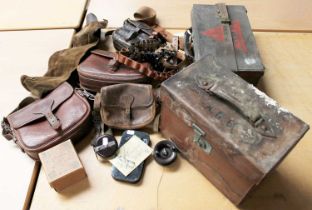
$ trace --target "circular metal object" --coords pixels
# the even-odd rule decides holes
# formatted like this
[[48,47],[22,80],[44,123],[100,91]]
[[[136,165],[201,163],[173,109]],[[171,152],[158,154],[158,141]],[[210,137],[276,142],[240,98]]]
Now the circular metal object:
[[175,160],[177,156],[177,149],[175,145],[172,141],[168,140],[164,140],[157,143],[154,148],[153,156],[157,163],[158,163],[161,165],[168,165],[175,161]]
[[114,136],[107,134],[105,134],[98,137],[97,138],[94,145],[93,146],[94,152],[96,153],[97,157],[99,157],[103,159],[106,159],[114,155],[116,152],[118,148],[118,144]]

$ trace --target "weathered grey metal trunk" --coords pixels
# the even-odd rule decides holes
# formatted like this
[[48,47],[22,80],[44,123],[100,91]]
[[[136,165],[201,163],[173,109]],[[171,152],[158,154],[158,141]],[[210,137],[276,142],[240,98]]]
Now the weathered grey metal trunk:
[[247,16],[247,12],[245,6],[226,6],[225,4],[207,5],[202,5],[194,4],[192,11],[192,27],[194,43],[195,60],[198,60],[207,55],[213,56],[220,62],[227,66],[230,70],[234,72],[250,83],[256,84],[263,74],[264,72],[264,67],[260,58],[253,33]]

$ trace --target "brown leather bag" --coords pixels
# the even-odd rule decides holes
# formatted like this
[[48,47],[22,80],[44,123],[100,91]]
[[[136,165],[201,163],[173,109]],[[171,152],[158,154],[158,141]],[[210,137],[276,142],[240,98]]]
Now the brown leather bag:
[[102,121],[107,125],[113,128],[124,129],[134,129],[141,128],[147,125],[152,122],[155,116],[156,108],[156,104],[154,98],[152,87],[151,85],[135,84],[128,83],[126,84],[120,84],[109,86],[103,87],[100,93],[96,95],[95,100],[95,109],[100,111]]
[[126,66],[119,63],[115,60],[115,53],[105,51],[101,50],[93,50],[90,56],[85,59],[78,67],[78,73],[80,82],[80,86],[85,89],[90,91],[99,92],[102,87],[115,84],[126,83],[149,83],[150,79],[136,70]]
[[2,122],[3,134],[8,140],[12,140],[20,147],[22,151],[27,153],[33,160],[39,160],[38,153],[50,148],[66,140],[70,139],[74,141],[82,137],[88,130],[89,126],[90,106],[87,100],[81,95],[83,94],[73,90],[72,86],[65,82],[59,86],[44,98],[35,101],[24,107],[23,108],[12,113]]

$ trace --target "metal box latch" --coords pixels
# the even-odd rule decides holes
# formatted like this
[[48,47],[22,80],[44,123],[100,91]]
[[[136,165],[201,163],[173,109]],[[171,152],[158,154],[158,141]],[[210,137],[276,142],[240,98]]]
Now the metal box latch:
[[194,131],[194,135],[195,133],[193,140],[202,150],[208,154],[210,154],[211,150],[212,150],[212,146],[204,139],[202,138],[205,134],[205,132],[195,124],[193,122],[192,126]]

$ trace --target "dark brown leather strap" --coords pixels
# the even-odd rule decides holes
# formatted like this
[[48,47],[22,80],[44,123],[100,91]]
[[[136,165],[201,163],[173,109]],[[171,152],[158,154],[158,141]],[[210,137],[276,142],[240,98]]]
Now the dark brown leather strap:
[[123,64],[134,69],[147,76],[156,80],[163,81],[167,79],[173,75],[178,71],[174,69],[174,70],[169,71],[165,72],[159,72],[155,70],[152,69],[148,63],[140,63],[127,57],[122,54],[118,52],[116,53],[115,54],[115,60],[119,61],[118,62]]
[[53,113],[52,109],[54,102],[54,100],[51,100],[51,104],[49,108],[41,111],[40,113],[34,113],[32,114],[37,114],[42,115],[46,118],[50,125],[54,130],[58,130],[61,126],[61,122],[60,121]]
[[98,55],[111,59],[110,61],[109,61],[107,66],[113,71],[117,71],[119,67],[119,63],[114,59],[115,57],[115,53],[107,51],[96,49],[97,50],[92,50],[91,53],[94,54]]
[[134,18],[139,21],[144,22],[149,25],[155,25],[156,21],[156,12],[155,10],[151,8],[146,6],[142,6],[133,14]]
[[[169,42],[172,43],[173,41],[173,34],[172,34],[162,27],[156,23],[156,12],[155,10],[151,8],[146,6],[141,6],[134,14],[134,16],[135,20],[143,22],[147,24],[153,28],[153,30],[160,34],[161,36]],[[179,37],[179,47],[180,49],[184,49],[184,41],[183,37]]]
[[101,94],[99,93],[97,93],[94,98],[94,102],[93,107],[95,111],[99,112],[100,111],[101,101]]
[[[166,41],[172,43],[173,41],[173,37],[175,36],[164,28],[159,25],[156,24],[152,26],[153,30],[159,33],[162,37],[166,39]],[[180,49],[184,49],[184,38],[182,37],[177,38],[179,39],[179,47]]]

